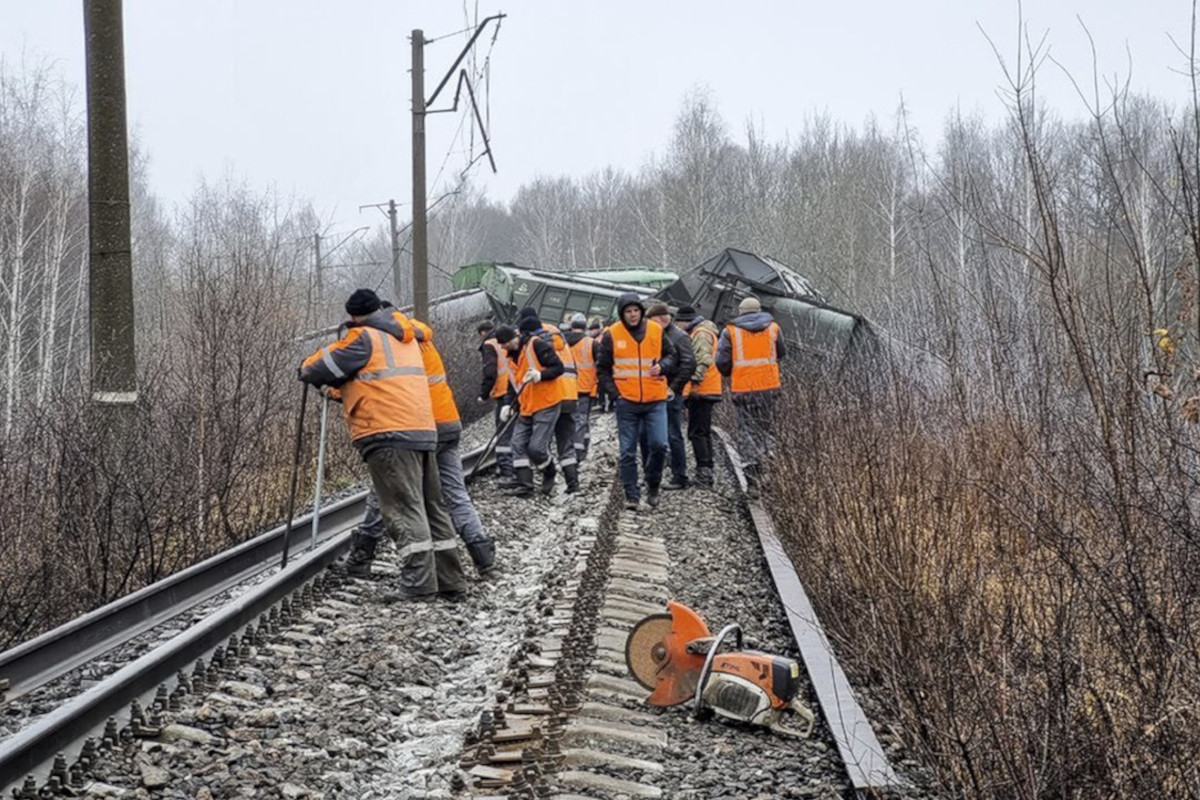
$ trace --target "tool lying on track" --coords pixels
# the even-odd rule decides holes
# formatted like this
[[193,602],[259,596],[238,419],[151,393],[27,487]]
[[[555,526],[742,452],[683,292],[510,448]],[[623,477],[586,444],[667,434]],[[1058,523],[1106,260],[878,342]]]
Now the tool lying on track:
[[[796,696],[800,688],[800,668],[798,662],[789,658],[743,649],[741,627],[735,624],[728,625],[714,637],[698,614],[680,603],[667,601],[668,614],[649,615],[634,626],[626,641],[626,663],[634,679],[652,692],[646,702],[658,706],[675,706],[695,698],[694,713],[698,716],[707,708],[724,717],[767,727],[780,734],[801,738],[809,737],[814,723],[813,713]],[[803,725],[797,728],[785,721],[784,714],[789,709],[801,718]],[[737,634],[734,651],[719,652],[729,634]]]

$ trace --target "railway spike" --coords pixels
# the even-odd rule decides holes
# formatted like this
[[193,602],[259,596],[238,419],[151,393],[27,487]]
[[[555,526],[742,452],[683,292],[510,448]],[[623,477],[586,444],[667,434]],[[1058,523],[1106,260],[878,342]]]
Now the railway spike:
[[33,775],[27,775],[25,779],[21,790],[18,792],[14,790],[13,795],[20,800],[37,800],[39,795],[36,781]]
[[101,747],[105,749],[111,749],[116,747],[120,742],[120,734],[115,717],[109,717],[106,722],[105,728],[101,742]]
[[158,711],[165,710],[169,703],[169,695],[168,690],[165,684],[159,684],[152,704],[152,708]]

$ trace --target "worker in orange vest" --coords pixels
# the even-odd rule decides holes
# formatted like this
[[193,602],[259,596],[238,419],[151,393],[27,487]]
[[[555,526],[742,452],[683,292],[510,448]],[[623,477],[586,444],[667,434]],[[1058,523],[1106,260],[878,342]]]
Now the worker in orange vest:
[[504,344],[517,335],[513,328],[506,326],[495,326],[490,322],[480,323],[476,330],[480,340],[479,352],[482,358],[481,374],[482,380],[477,401],[481,403],[494,402],[494,423],[498,436],[495,447],[497,467],[502,489],[516,485],[511,442],[513,426],[503,424],[500,418],[502,407],[510,402],[516,383],[516,376],[512,375],[515,367]]
[[728,377],[734,405],[739,454],[743,461],[751,493],[756,494],[764,476],[765,460],[774,447],[773,424],[774,410],[781,387],[779,362],[786,354],[785,345],[778,325],[755,296],[749,295],[741,301],[738,308],[739,314],[722,330],[714,363],[721,374]]
[[674,373],[674,352],[660,325],[645,318],[645,306],[635,293],[625,293],[617,298],[618,320],[602,334],[597,354],[597,373],[600,384],[615,396],[619,446],[619,470],[628,510],[638,510],[640,502],[637,449],[644,429],[648,456],[644,469],[647,488],[647,503],[652,509],[659,504],[661,479],[668,446],[666,404],[668,393],[667,375]]
[[578,392],[577,404],[574,416],[575,428],[574,444],[577,460],[581,463],[585,460],[590,446],[590,413],[598,393],[598,386],[595,361],[595,349],[596,339],[588,335],[586,331],[587,322],[583,314],[577,313],[571,317],[569,330],[563,334],[573,354],[576,365]]
[[[505,346],[510,353],[517,356],[516,375],[519,381],[516,395],[516,411],[518,417],[512,437],[513,462],[518,482],[512,493],[525,498],[534,494],[534,470],[542,473],[542,492],[547,495],[552,491],[557,470],[550,452],[550,446],[567,392],[567,383],[562,380],[564,365],[556,350],[552,337],[544,332],[538,316],[524,316],[518,323],[519,336],[509,340]],[[514,411],[514,407],[508,404],[502,411],[502,422]]]
[[675,316],[675,323],[690,336],[696,363],[690,380],[684,388],[688,424],[687,437],[691,443],[696,463],[696,483],[705,487],[712,487],[714,482],[713,471],[714,463],[711,437],[712,416],[715,405],[722,400],[722,375],[713,365],[720,335],[720,331],[715,324],[701,316],[690,306],[682,306]]
[[[564,369],[561,377],[563,396],[560,406],[560,413],[556,422],[554,432],[557,466],[562,471],[568,493],[579,492],[578,465],[575,446],[576,439],[575,418],[578,395],[578,376],[574,354],[559,328],[553,324],[542,321],[537,335],[547,339],[554,345],[555,351],[563,363]],[[532,307],[525,307],[519,312],[518,321],[528,317],[540,319],[537,311]],[[552,489],[552,485],[543,484],[543,492],[548,494]]]
[[442,497],[436,458],[437,432],[425,369],[413,329],[399,327],[372,290],[358,289],[344,305],[351,320],[343,336],[333,344],[319,349],[301,363],[300,380],[318,387],[338,388],[352,440],[366,462],[387,530],[396,545],[401,566],[398,598],[427,599],[438,595],[455,602],[465,597],[465,579],[457,552],[457,541]]

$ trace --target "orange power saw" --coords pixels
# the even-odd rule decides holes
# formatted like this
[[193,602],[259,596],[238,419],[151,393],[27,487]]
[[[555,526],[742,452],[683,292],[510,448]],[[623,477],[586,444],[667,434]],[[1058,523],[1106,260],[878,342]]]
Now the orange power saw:
[[[626,641],[626,663],[637,683],[652,691],[646,702],[656,706],[675,706],[695,698],[694,711],[698,716],[705,708],[727,718],[765,726],[780,734],[802,738],[810,735],[814,721],[813,713],[796,697],[801,687],[799,664],[793,659],[742,649],[741,626],[730,624],[714,637],[698,614],[682,604],[668,600],[668,614],[652,614],[634,625]],[[794,727],[784,720],[787,709],[802,719],[801,727]],[[733,651],[720,652],[721,646],[730,635],[736,635]]]

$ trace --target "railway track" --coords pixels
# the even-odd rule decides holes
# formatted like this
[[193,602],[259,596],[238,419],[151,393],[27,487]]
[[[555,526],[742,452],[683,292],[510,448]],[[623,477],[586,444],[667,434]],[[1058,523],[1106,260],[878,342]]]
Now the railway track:
[[[347,580],[326,569],[346,547],[346,531],[361,517],[363,494],[341,501],[321,515],[322,540],[280,572],[1,743],[0,786],[21,798],[47,791],[95,796],[322,797],[815,797],[890,792],[919,796],[893,770],[843,678],[805,600],[790,586],[766,511],[752,502],[742,511],[736,454],[723,471],[723,486],[695,529],[697,492],[667,493],[656,514],[625,512],[613,483],[615,438],[601,417],[593,462],[585,470],[585,492],[529,502],[502,497],[486,484],[474,491],[482,515],[500,544],[505,574],[477,584],[464,607],[430,604],[388,606],[379,602],[388,581]],[[758,728],[694,721],[680,709],[648,710],[616,653],[632,620],[659,610],[668,596],[680,597],[718,624],[741,622],[754,646],[803,658],[824,723],[810,742],[784,741]],[[90,622],[97,631],[119,627],[112,619],[146,620],[177,615],[228,589],[251,568],[231,562],[136,600],[145,607]],[[30,676],[69,673],[104,649],[97,643],[41,672],[25,667]],[[12,682],[10,701],[36,693],[36,676]],[[278,559],[281,529],[259,538],[277,543],[259,572]],[[308,543],[308,524],[302,519],[293,532],[294,549]],[[245,767],[257,757],[289,769]],[[777,592],[764,576],[779,570]],[[182,586],[205,586],[184,599]],[[90,631],[81,640],[113,641]],[[64,628],[87,631],[84,618]],[[533,512],[517,524],[514,514]]]

